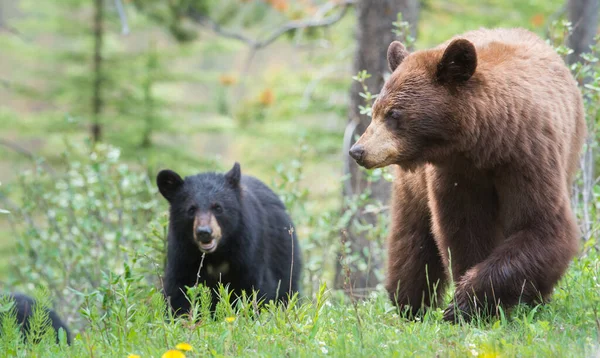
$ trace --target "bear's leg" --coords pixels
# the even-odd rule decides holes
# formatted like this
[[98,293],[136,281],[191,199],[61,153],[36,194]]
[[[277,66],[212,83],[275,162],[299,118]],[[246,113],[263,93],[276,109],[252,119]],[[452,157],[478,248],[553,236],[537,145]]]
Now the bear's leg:
[[[444,315],[445,320],[456,321],[459,315],[464,315],[469,318],[478,313],[495,313],[498,306],[509,308],[519,303],[534,304],[546,300],[551,293],[554,286],[566,270],[577,249],[579,235],[577,226],[570,205],[568,193],[564,179],[558,175],[545,175],[542,169],[531,168],[535,170],[524,180],[515,179],[516,175],[522,175],[522,171],[518,174],[505,172],[503,179],[498,181],[498,195],[502,198],[500,219],[507,238],[494,251],[488,258],[467,271],[458,284],[453,305],[449,306]],[[534,176],[537,180],[528,180]],[[542,189],[538,185],[546,185]]]
[[189,313],[190,303],[187,293],[186,286],[191,287],[195,285],[196,279],[197,266],[193,264],[189,264],[182,260],[177,260],[177,251],[173,250],[168,252],[167,266],[163,283],[163,293],[170,309],[175,316],[185,315]]
[[438,304],[446,286],[446,275],[444,266],[431,231],[430,213],[427,201],[427,192],[424,168],[412,173],[398,168],[394,183],[391,207],[391,225],[388,240],[387,280],[386,285],[390,298],[399,308],[401,312],[409,308],[409,314],[414,316],[421,310]]
[[468,270],[488,257],[503,238],[499,223],[499,209],[498,198],[493,181],[488,174],[474,170],[464,163],[456,161],[445,167],[429,167],[427,171],[429,203],[433,220],[433,231],[445,264],[451,270],[453,282],[458,282]]
[[[168,294],[165,290],[164,294],[168,304],[175,316],[179,316],[185,314],[187,314],[190,308],[190,303],[186,295],[178,288],[170,290]],[[183,286],[182,288],[184,291],[185,289]]]

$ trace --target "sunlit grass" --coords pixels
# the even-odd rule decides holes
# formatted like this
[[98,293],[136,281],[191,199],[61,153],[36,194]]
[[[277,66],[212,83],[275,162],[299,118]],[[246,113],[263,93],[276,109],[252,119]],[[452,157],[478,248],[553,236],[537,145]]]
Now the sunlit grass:
[[167,357],[234,356],[286,356],[303,357],[324,356],[347,357],[402,357],[406,356],[483,357],[593,357],[600,352],[600,319],[597,311],[600,306],[600,269],[597,252],[593,251],[588,257],[576,261],[555,291],[552,303],[534,308],[518,307],[511,314],[490,322],[476,321],[470,324],[453,325],[441,321],[442,309],[431,311],[418,321],[410,321],[400,317],[383,292],[373,293],[370,299],[353,304],[338,292],[321,289],[314,298],[303,298],[286,309],[268,306],[256,317],[254,306],[248,300],[238,306],[238,311],[218,311],[214,319],[202,318],[194,323],[186,319],[172,322],[162,314],[164,308],[160,294],[151,289],[137,290],[128,293],[117,287],[128,287],[117,282],[113,293],[118,296],[125,295],[128,301],[127,311],[119,301],[108,300],[114,307],[105,318],[90,313],[92,323],[87,330],[77,335],[71,347],[59,346],[50,341],[37,345],[24,345],[0,339],[0,347],[13,347],[17,356],[41,354],[45,357],[78,356],[124,357],[131,355],[159,357],[169,351]]

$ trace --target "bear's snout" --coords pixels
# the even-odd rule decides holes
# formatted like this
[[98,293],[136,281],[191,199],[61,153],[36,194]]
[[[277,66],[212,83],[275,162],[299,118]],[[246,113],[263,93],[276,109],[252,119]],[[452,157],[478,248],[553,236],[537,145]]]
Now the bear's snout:
[[361,163],[364,155],[364,147],[361,145],[354,144],[351,148],[349,152],[349,155],[359,164]]
[[212,253],[217,249],[218,243],[221,238],[221,229],[216,219],[212,213],[208,212],[201,212],[196,215],[194,222],[193,233],[194,239],[200,250],[205,253]]
[[398,141],[394,134],[386,125],[381,123],[381,119],[374,118],[360,138],[353,144],[348,153],[355,161],[358,165],[367,169],[380,168],[394,163],[395,158],[397,158],[399,153],[398,149],[399,145]]
[[198,240],[202,243],[208,243],[213,239],[212,236],[212,229],[208,226],[200,226],[196,228],[196,236]]

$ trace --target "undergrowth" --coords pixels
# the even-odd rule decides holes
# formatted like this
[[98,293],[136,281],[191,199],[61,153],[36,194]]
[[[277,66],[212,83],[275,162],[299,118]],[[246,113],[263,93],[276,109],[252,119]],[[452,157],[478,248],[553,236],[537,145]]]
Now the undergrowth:
[[[0,339],[0,350],[4,355],[22,357],[62,357],[66,356],[123,357],[134,354],[143,357],[159,357],[169,350],[176,350],[188,357],[212,356],[216,357],[233,356],[415,356],[484,357],[507,356],[594,356],[600,353],[600,319],[597,312],[600,305],[600,262],[598,253],[594,248],[585,258],[577,259],[557,288],[552,303],[532,309],[517,307],[512,314],[493,322],[477,321],[469,325],[453,325],[441,321],[442,309],[427,313],[420,322],[412,322],[398,315],[385,295],[377,293],[353,306],[343,295],[337,295],[322,283],[313,297],[292,300],[288,307],[267,306],[259,311],[250,298],[233,303],[233,310],[229,298],[222,298],[213,319],[201,303],[194,306],[194,320],[184,318],[175,320],[166,314],[163,298],[152,286],[134,289],[142,278],[134,267],[124,268],[124,273],[114,276],[104,289],[86,297],[80,313],[89,324],[86,330],[78,333],[71,348],[62,343],[57,346],[49,335],[36,345],[28,345],[19,340],[19,330],[9,314],[2,318],[3,335]],[[208,302],[206,288],[197,287],[194,303]],[[43,320],[35,319],[34,325],[38,327]],[[102,305],[110,308],[104,312]]]

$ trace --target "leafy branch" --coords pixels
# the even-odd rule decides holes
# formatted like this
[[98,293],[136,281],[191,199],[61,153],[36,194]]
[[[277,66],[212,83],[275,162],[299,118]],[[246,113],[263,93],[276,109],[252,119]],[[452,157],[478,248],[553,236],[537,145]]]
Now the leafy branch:
[[[317,12],[316,18],[311,18],[303,20],[299,20],[291,21],[274,30],[267,36],[262,39],[253,39],[243,34],[226,29],[222,27],[208,16],[190,6],[187,13],[188,17],[202,26],[210,29],[215,33],[221,36],[242,42],[249,46],[251,50],[256,51],[266,47],[274,42],[280,37],[289,32],[299,30],[322,27],[329,27],[340,21],[346,14],[350,7],[356,3],[356,0],[344,0],[340,1],[331,1],[322,6]],[[322,17],[321,16],[337,8],[342,8],[339,12],[333,15]]]
[[[359,113],[362,115],[372,116],[372,107],[373,101],[377,98],[377,94],[372,94],[365,81],[372,76],[365,70],[363,70],[358,72],[358,74],[352,77],[353,80],[359,82],[362,87],[362,92],[358,93],[365,100],[365,105],[359,105]],[[407,48],[409,48],[413,46],[415,42],[415,38],[411,34],[411,30],[410,23],[403,21],[402,13],[397,13],[397,21],[392,23],[393,27],[392,31],[398,38],[402,40]]]
[[361,115],[365,115],[370,116],[372,115],[372,105],[378,94],[372,94],[369,89],[365,81],[372,76],[365,70],[363,70],[356,73],[358,74],[352,77],[353,80],[359,82],[362,87],[362,92],[359,92],[359,94],[365,101],[365,106],[360,105],[358,106]]
[[392,22],[393,27],[392,32],[402,41],[403,41],[405,46],[410,49],[416,41],[415,37],[411,35],[411,26],[409,22],[403,20],[403,16],[401,12],[397,13],[397,21]]

